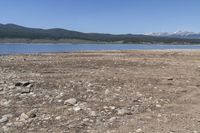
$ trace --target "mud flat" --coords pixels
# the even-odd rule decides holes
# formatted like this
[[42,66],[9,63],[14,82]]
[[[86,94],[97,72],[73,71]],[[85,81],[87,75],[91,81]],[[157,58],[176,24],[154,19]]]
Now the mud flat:
[[0,56],[0,133],[74,133],[82,133],[86,132],[93,133],[171,133],[200,133],[200,52],[196,51],[127,51],[125,52],[96,52],[74,53],[47,54],[37,55],[20,55]]

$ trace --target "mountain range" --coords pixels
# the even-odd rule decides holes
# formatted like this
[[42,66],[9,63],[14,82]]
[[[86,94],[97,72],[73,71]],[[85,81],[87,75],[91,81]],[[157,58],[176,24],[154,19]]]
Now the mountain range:
[[191,32],[187,31],[179,31],[175,32],[172,33],[168,32],[153,33],[148,33],[144,35],[154,36],[163,37],[178,38],[194,39],[200,39],[200,33]]
[[58,28],[49,29],[31,28],[26,27],[13,24],[0,24],[0,42],[3,43],[34,43],[34,42],[39,43],[45,42],[62,43],[163,43],[184,44],[188,43],[193,44],[199,44],[200,42],[200,33],[184,32],[180,32],[169,34],[171,33],[162,33],[138,34],[123,34],[115,35],[111,34],[95,33],[86,33],[74,31]]

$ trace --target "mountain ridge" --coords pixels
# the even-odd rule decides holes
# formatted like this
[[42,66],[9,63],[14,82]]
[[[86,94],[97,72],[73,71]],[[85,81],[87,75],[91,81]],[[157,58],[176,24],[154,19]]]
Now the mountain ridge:
[[124,43],[169,43],[182,44],[189,43],[193,44],[200,43],[200,39],[193,38],[193,39],[189,38],[185,38],[169,36],[158,36],[154,35],[136,34],[119,34],[117,35],[105,33],[87,33],[70,30],[59,28],[46,29],[38,28],[31,28],[18,25],[14,24],[0,24],[0,42],[5,42],[12,43],[12,40],[15,40],[17,43],[17,40],[25,40],[29,42],[34,42],[34,40],[45,40],[45,42],[57,42],[59,43],[61,39],[62,41],[66,43],[71,43],[67,40],[80,40],[77,42],[81,43],[88,42],[97,42],[102,43],[100,42],[109,43],[117,43],[115,42]]
[[146,33],[145,35],[155,36],[162,37],[167,37],[180,38],[195,39],[200,39],[200,31],[199,33],[195,32],[185,31],[178,31],[176,32],[171,33],[169,32],[165,32],[151,33]]

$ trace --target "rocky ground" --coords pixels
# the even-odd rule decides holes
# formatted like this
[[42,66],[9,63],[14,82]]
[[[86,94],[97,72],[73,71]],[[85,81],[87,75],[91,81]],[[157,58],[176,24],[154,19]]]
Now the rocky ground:
[[86,132],[91,133],[200,133],[200,52],[150,51],[129,51],[125,52],[98,52],[53,54],[31,55],[0,56],[0,133],[82,133]]

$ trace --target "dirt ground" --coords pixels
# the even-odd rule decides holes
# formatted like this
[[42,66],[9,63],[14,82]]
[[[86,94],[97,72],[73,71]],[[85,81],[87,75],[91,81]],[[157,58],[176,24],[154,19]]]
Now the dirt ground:
[[20,55],[0,56],[0,133],[101,133],[200,133],[200,51],[195,51],[128,51],[124,52],[96,52],[74,53],[43,54],[39,55]]

